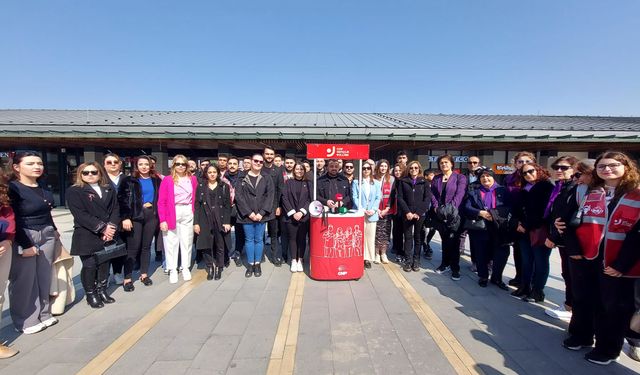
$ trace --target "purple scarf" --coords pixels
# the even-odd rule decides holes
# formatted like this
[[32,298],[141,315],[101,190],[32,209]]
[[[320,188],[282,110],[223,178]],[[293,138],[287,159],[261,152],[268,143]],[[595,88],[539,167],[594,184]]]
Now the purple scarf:
[[551,208],[555,200],[559,194],[561,190],[563,183],[563,181],[559,180],[556,184],[553,189],[544,213],[543,217],[546,218],[550,215]]
[[489,188],[484,187],[486,186],[481,186],[480,189],[484,194],[482,194],[482,199],[485,210],[495,208],[494,205],[495,205],[494,198],[494,192],[499,186],[498,184],[494,182],[494,184]]

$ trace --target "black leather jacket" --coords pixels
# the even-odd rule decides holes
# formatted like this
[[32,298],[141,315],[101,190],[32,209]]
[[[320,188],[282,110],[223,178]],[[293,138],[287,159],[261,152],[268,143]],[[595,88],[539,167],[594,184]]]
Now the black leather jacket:
[[[126,176],[120,183],[118,191],[118,199],[120,210],[121,220],[143,221],[144,218],[142,196],[142,188],[140,183],[137,178],[130,176]],[[151,177],[154,188],[153,211],[154,215],[157,215],[157,207],[159,187],[161,181],[159,177],[154,176]]]

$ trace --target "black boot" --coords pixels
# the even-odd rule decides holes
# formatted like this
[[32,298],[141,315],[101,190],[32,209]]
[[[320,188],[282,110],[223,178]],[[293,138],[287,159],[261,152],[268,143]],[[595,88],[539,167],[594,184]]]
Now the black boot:
[[102,308],[104,305],[100,297],[96,291],[96,268],[85,268],[83,267],[80,274],[83,287],[84,288],[87,302],[92,308]]
[[262,273],[261,270],[261,266],[259,262],[258,264],[254,265],[254,276],[256,277],[260,277]]
[[521,286],[515,291],[510,294],[517,297],[523,297],[529,295],[531,291],[529,287],[527,287]]
[[221,275],[222,273],[223,267],[216,267],[215,270],[215,275],[214,279],[216,280],[220,280],[221,279]]
[[254,271],[255,265],[248,265],[247,269],[245,273],[245,277],[249,278],[250,277],[253,275]]
[[115,299],[109,296],[107,292],[108,281],[109,271],[109,263],[103,263],[98,268],[98,272],[97,277],[98,275],[97,287],[96,291],[103,303],[107,304],[114,303]]
[[207,280],[211,280],[213,279],[213,275],[214,271],[213,270],[213,266],[207,266]]

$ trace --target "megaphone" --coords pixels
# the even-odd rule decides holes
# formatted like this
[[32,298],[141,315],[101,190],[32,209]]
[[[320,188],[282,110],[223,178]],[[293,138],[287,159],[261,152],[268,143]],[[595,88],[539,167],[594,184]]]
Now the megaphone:
[[323,205],[320,201],[317,200],[313,201],[309,204],[309,212],[310,216],[317,217],[321,216],[324,210],[324,206]]

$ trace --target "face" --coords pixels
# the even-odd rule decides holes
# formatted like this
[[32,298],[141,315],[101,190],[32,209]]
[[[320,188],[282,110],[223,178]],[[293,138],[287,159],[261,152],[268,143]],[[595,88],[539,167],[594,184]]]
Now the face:
[[536,181],[537,177],[537,172],[535,168],[529,164],[526,164],[522,169],[522,173],[524,177],[524,178],[527,182],[532,183]]
[[429,173],[425,176],[425,180],[432,181],[435,176],[435,173],[431,172]]
[[43,163],[41,158],[37,156],[29,156],[22,158],[19,164],[14,164],[13,167],[16,172],[22,177],[22,176],[34,179],[36,179],[43,175],[44,169]]
[[302,165],[296,165],[294,170],[294,174],[295,178],[300,179],[302,179],[304,176],[306,172],[304,166]]
[[139,159],[137,162],[137,168],[140,174],[145,176],[149,174],[150,170],[150,166],[151,168],[149,161],[145,159]]
[[570,180],[574,173],[574,169],[566,161],[558,162],[551,167],[555,179],[565,181]]
[[394,177],[399,178],[401,177],[402,172],[400,167],[399,166],[395,166],[393,170]]
[[214,168],[212,167],[207,170],[207,178],[209,182],[213,182],[217,180],[218,175],[218,171]]
[[239,163],[238,159],[230,159],[227,164],[227,167],[228,171],[232,173],[236,173],[237,172],[239,167]]
[[98,169],[96,167],[92,165],[88,165],[80,172],[81,174],[82,181],[88,184],[94,184],[98,182],[100,178]]
[[372,172],[372,169],[371,164],[367,163],[364,163],[362,169],[363,167],[363,177],[370,177]]
[[600,159],[595,167],[598,176],[604,180],[605,184],[615,183],[620,181],[624,175],[625,171],[625,166],[620,162],[614,159]]
[[387,163],[383,162],[384,163],[380,163],[379,168],[379,170],[381,174],[385,174],[387,173],[389,169],[389,165]]
[[440,160],[439,165],[440,170],[445,173],[451,171],[452,167],[452,163],[451,162],[448,158],[445,158]]
[[202,162],[201,162],[200,166],[203,171],[207,171],[206,170],[210,164],[210,162],[208,161],[204,161]]
[[311,171],[311,167],[310,163],[306,162],[304,162],[303,165],[305,169],[306,172],[310,172]]
[[343,161],[342,159],[338,159],[337,161],[339,165],[339,169],[342,170],[343,168]]
[[186,172],[188,164],[186,160],[182,158],[178,158],[174,163],[176,173],[178,173],[180,175],[184,175]]
[[110,156],[104,159],[104,167],[108,173],[113,174],[117,174],[120,170],[121,166],[121,162],[116,158],[112,156]]
[[263,154],[263,159],[265,162],[269,164],[273,163],[275,156],[275,151],[270,149],[264,149]]
[[474,170],[478,169],[480,166],[480,160],[478,157],[472,156],[473,157],[469,157],[468,164],[468,168],[473,171]]
[[354,165],[351,163],[345,163],[343,167],[343,173],[346,175],[353,175],[354,171]]
[[317,170],[318,169],[322,169],[324,168],[326,163],[325,160],[326,159],[316,159]]
[[487,188],[489,188],[493,186],[495,181],[493,177],[490,175],[485,173],[481,175],[480,180],[481,185],[482,185]]
[[574,175],[574,179],[577,184],[583,184],[587,185],[591,183],[592,181],[592,172],[585,172],[587,173],[578,170]]
[[219,157],[218,160],[218,166],[219,168],[224,170],[224,169],[228,168],[228,158],[226,157]]
[[253,159],[247,158],[245,159],[243,159],[243,170],[247,171],[250,170],[251,166],[251,160]]
[[399,155],[396,160],[397,163],[406,164],[408,161],[408,156],[406,155]]
[[409,175],[413,178],[417,177],[420,173],[420,170],[418,164],[414,163],[408,167]]
[[196,161],[190,160],[188,162],[188,168],[191,173],[194,173],[196,171],[197,167]]
[[523,170],[522,169],[524,165],[533,163],[533,161],[530,157],[526,156],[522,156],[515,161],[515,165],[516,169],[521,170]]
[[330,176],[334,176],[338,174],[339,170],[339,166],[337,162],[338,161],[333,161],[329,163],[328,167],[327,172]]
[[[295,165],[295,161],[292,159],[287,158],[286,160],[285,158],[284,164],[286,171],[290,173],[293,172],[293,169]],[[304,170],[304,167],[303,168]]]
[[254,155],[251,162],[252,166],[251,167],[252,171],[257,172],[258,172],[262,169],[264,162],[264,158],[258,155]]
[[274,158],[274,163],[277,167],[281,167],[283,163],[283,162],[282,158],[278,156]]

